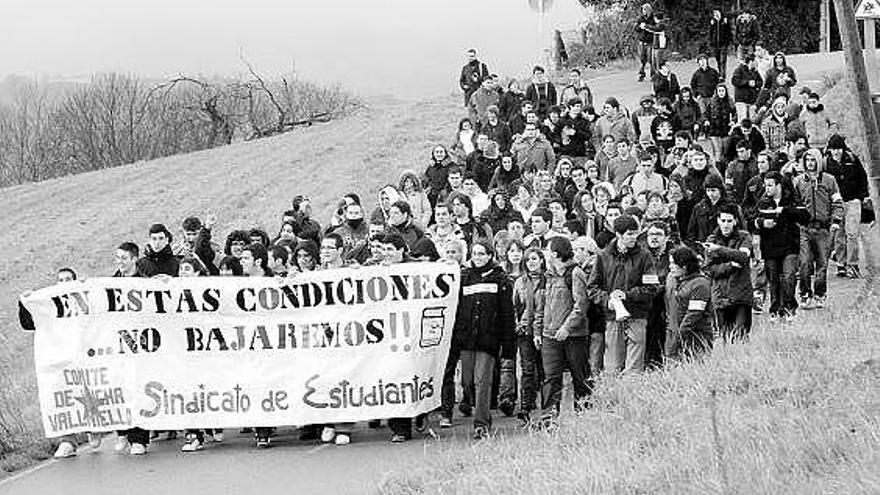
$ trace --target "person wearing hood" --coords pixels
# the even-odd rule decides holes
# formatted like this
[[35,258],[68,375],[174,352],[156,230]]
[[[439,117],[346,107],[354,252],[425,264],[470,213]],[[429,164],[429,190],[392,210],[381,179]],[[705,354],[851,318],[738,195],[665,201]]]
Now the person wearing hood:
[[515,181],[521,178],[521,172],[515,161],[514,157],[508,152],[501,154],[500,165],[494,171],[488,186],[489,190],[500,188],[508,190]]
[[510,203],[504,190],[502,189],[494,189],[489,193],[490,203],[489,207],[482,216],[493,232],[498,232],[505,229],[509,221],[515,220],[523,223],[523,217]]
[[731,79],[731,83],[734,88],[734,98],[737,114],[737,120],[741,122],[747,119],[752,119],[755,115],[755,106],[757,102],[759,92],[763,84],[763,78],[756,68],[755,57],[750,54],[741,59],[741,64],[735,69]]
[[810,220],[800,228],[800,305],[803,309],[824,308],[827,289],[827,265],[832,233],[839,231],[843,218],[843,200],[834,177],[825,171],[825,158],[818,149],[812,148],[805,152],[802,158],[804,173],[795,178],[794,183],[795,192],[801,199],[810,215]]
[[411,170],[405,170],[400,174],[399,189],[402,193],[402,198],[409,203],[412,211],[412,217],[416,224],[425,229],[430,221],[432,214],[432,208],[429,200],[416,173]]
[[[705,178],[704,184],[705,196],[694,208],[689,222],[685,241],[697,251],[702,251],[699,247],[717,227],[717,219],[720,211],[725,205],[732,204],[725,197],[726,192],[723,181],[718,175],[710,174]],[[737,220],[741,226],[746,224],[740,208],[734,204],[734,208],[737,212]]]
[[533,167],[539,170],[547,170],[556,164],[556,156],[549,141],[539,132],[537,124],[529,122],[525,124],[525,129],[521,135],[515,138],[511,148],[511,152],[520,168],[522,169]]
[[774,55],[773,64],[767,72],[765,76],[764,88],[772,95],[776,95],[781,93],[789,97],[791,96],[791,88],[797,84],[795,72],[791,67],[787,65],[785,56],[783,52],[778,52]]
[[566,369],[570,370],[573,386],[575,411],[580,411],[589,395],[590,389],[589,344],[589,328],[586,313],[589,309],[589,305],[583,308],[583,313],[573,311],[575,304],[575,295],[573,289],[573,274],[578,265],[575,261],[572,244],[567,237],[553,237],[549,242],[545,250],[547,267],[543,309],[543,324],[540,332],[534,335],[536,348],[540,348],[545,378],[542,393],[542,424],[550,425],[555,423],[561,406],[563,387],[563,375]]
[[860,225],[862,207],[869,201],[868,178],[860,160],[848,147],[843,137],[835,134],[830,137],[827,148],[826,165],[827,172],[835,177],[844,203],[844,218],[842,231],[846,235],[840,235],[841,231],[836,232],[835,255],[838,266],[838,276],[847,276],[851,278],[859,278],[859,239],[861,235]]
[[460,87],[464,94],[464,107],[468,106],[472,95],[480,88],[483,81],[489,79],[490,75],[486,64],[478,60],[476,50],[472,48],[467,51],[468,62],[462,68],[459,81]]
[[454,164],[446,148],[441,145],[437,145],[432,150],[430,163],[426,169],[423,176],[423,182],[426,187],[425,191],[432,208],[442,199],[441,196],[449,189],[448,174],[450,169]]
[[363,207],[359,204],[353,203],[346,206],[343,213],[343,223],[332,232],[339,236],[342,241],[342,256],[347,258],[348,256],[355,247],[367,241],[369,232],[369,226],[365,221]]
[[748,231],[742,229],[739,209],[735,204],[729,203],[720,207],[717,216],[717,226],[704,245],[705,263],[704,270],[711,279],[712,301],[716,314],[720,337],[726,340],[745,338],[750,332],[752,321],[752,312],[753,296],[750,264],[752,253],[752,239]]
[[509,152],[512,141],[512,133],[508,124],[504,122],[500,119],[500,112],[498,106],[492,105],[486,109],[486,121],[479,127],[479,132],[487,135],[489,140],[498,143],[499,152],[504,153]]
[[477,129],[481,128],[488,121],[487,112],[488,108],[492,106],[497,106],[500,100],[499,92],[494,77],[484,79],[479,88],[470,96],[468,105],[470,112],[470,116]]
[[651,128],[651,123],[658,113],[655,107],[655,100],[653,95],[645,95],[640,99],[639,106],[630,114],[634,132],[637,137],[639,143],[652,143]]
[[139,272],[148,277],[152,277],[156,275],[165,275],[173,277],[177,277],[179,270],[179,260],[172,252],[171,244],[173,237],[166,227],[162,224],[154,224],[149,228],[150,239],[145,249],[142,257],[138,260],[137,265]]
[[485,439],[491,433],[492,421],[490,410],[495,364],[497,359],[513,359],[516,351],[514,326],[515,320],[511,285],[503,269],[492,260],[493,250],[489,243],[475,242],[471,249],[470,264],[462,271],[460,297],[453,329],[453,345],[460,350],[463,386],[474,400],[474,440]]
[[799,117],[811,146],[819,149],[824,149],[827,145],[831,133],[831,129],[833,124],[829,118],[824,106],[820,99],[819,95],[811,91],[799,116]]
[[391,184],[387,184],[380,189],[379,194],[379,202],[377,206],[373,211],[370,217],[370,223],[380,223],[388,225],[389,214],[391,205],[404,198],[402,196],[395,186]]
[[768,114],[760,121],[760,131],[766,141],[767,149],[774,153],[784,149],[786,142],[786,135],[789,129],[786,111],[788,103],[788,98],[784,93],[780,93],[775,96]]
[[756,218],[752,221],[760,236],[760,246],[765,268],[765,274],[769,287],[771,304],[769,310],[772,322],[781,317],[789,323],[794,318],[798,305],[795,295],[796,276],[800,246],[800,225],[809,221],[810,215],[808,210],[803,207],[794,191],[787,183],[779,171],[770,171],[764,175],[765,195],[758,204]]
[[615,239],[599,252],[587,283],[586,290],[589,298],[602,309],[606,324],[604,368],[608,373],[623,370],[627,372],[643,372],[645,367],[646,325],[654,295],[660,284],[653,260],[649,252],[638,244],[639,226],[636,219],[628,215],[622,215],[614,220]]

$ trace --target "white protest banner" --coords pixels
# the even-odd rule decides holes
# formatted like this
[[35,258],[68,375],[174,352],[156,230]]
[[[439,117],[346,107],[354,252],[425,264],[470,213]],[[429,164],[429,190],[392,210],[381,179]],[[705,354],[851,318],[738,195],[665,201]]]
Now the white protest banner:
[[286,279],[239,277],[207,277],[163,279],[125,278],[99,278],[61,284],[42,289],[20,299],[36,323],[35,360],[44,428],[48,437],[84,431],[107,431],[137,427],[161,430],[218,427],[301,425],[413,416],[438,408],[443,374],[451,340],[458,299],[460,276],[457,266],[440,263],[411,263],[388,266],[352,268],[305,273]]

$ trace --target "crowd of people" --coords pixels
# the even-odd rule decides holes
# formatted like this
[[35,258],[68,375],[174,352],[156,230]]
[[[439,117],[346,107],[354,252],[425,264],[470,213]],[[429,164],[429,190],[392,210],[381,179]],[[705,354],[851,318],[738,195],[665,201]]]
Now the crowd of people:
[[[798,311],[826,307],[828,260],[836,262],[838,276],[859,278],[860,223],[871,221],[866,172],[812,89],[797,87],[796,72],[779,52],[765,72],[756,67],[754,43],[737,47],[738,66],[727,81],[725,71],[729,23],[717,10],[712,15],[716,69],[703,54],[688,86],[681,84],[665,59],[644,56],[641,76],[650,71],[653,90],[630,110],[612,95],[599,99],[576,68],[560,83],[551,82],[543,67],[534,67],[530,82],[512,80],[505,85],[471,49],[460,76],[467,116],[460,120],[451,142],[427,149],[425,168],[402,171],[398,181],[381,187],[374,203],[357,193],[345,194],[326,224],[314,218],[309,196],[295,195],[274,237],[259,228],[230,231],[221,246],[215,243],[214,218],[186,218],[176,238],[162,223],[151,226],[145,247],[127,241],[116,249],[117,276],[293,276],[297,273],[356,265],[395,264],[415,261],[453,263],[462,271],[460,298],[437,418],[441,429],[453,427],[454,412],[473,417],[475,439],[491,434],[493,408],[537,428],[553,428],[562,402],[564,372],[570,372],[575,409],[588,407],[594,382],[601,373],[640,373],[673,360],[696,358],[710,351],[715,341],[747,339],[754,314],[767,312],[770,324],[794,321]],[[303,426],[302,437],[344,445],[352,441],[352,424]],[[429,415],[386,420],[394,443],[430,430]],[[135,429],[120,433],[117,450],[144,454],[151,434]],[[200,451],[208,439],[222,440],[222,431],[188,430],[183,451]],[[649,53],[659,22],[648,7],[639,23]],[[256,446],[270,446],[273,428],[254,428]],[[74,440],[68,439],[59,456],[70,455]],[[456,394],[456,371],[460,372],[461,393]]]

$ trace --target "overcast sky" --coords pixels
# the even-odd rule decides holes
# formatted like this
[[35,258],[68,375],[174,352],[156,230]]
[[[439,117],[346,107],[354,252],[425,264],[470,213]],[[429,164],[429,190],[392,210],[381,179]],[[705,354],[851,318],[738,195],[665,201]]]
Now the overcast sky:
[[[165,76],[181,73],[222,74],[243,70],[238,57],[241,52],[261,71],[272,75],[295,67],[302,78],[340,82],[364,94],[415,93],[446,94],[455,88],[456,75],[467,47],[475,46],[493,71],[524,74],[546,44],[539,35],[539,16],[528,7],[528,0],[164,0],[3,0],[0,6],[0,78],[10,74],[74,76],[101,71],[131,72],[146,76]],[[572,23],[581,15],[576,0],[555,0],[544,22],[546,40],[552,27]]]

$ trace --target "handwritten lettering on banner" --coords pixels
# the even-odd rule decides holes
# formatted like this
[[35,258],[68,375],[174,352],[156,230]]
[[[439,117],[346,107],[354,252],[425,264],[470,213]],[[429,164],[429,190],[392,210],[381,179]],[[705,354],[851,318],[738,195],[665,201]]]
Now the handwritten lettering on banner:
[[168,280],[133,278],[98,278],[46,287],[21,300],[36,321],[35,360],[44,428],[48,437],[84,431],[109,431],[137,426],[152,429],[298,425],[413,416],[437,408],[458,300],[460,273],[454,264],[410,263],[391,266],[352,268],[300,274],[282,281],[271,278],[223,277],[176,278]]

